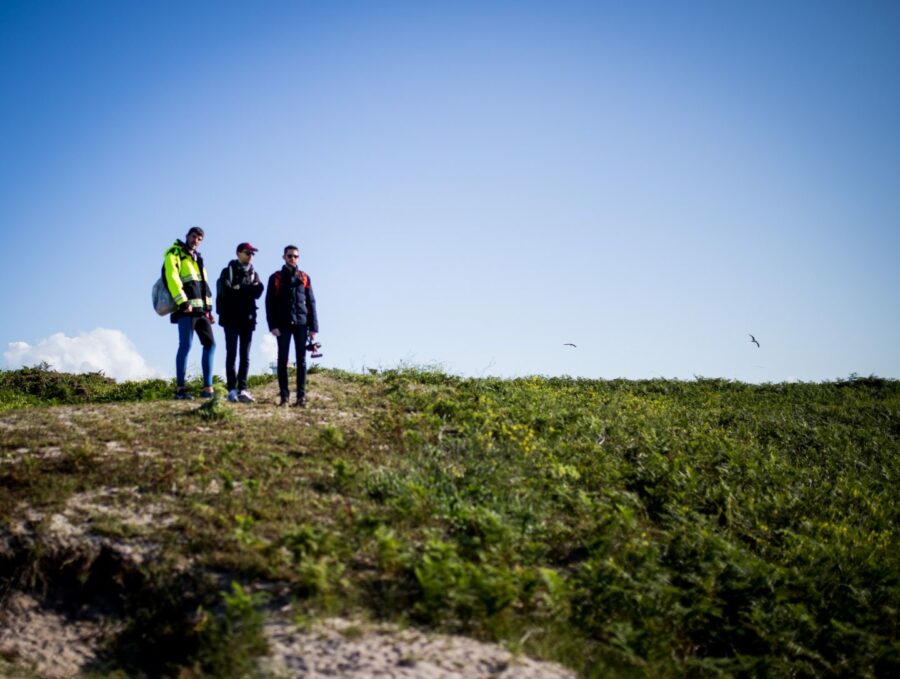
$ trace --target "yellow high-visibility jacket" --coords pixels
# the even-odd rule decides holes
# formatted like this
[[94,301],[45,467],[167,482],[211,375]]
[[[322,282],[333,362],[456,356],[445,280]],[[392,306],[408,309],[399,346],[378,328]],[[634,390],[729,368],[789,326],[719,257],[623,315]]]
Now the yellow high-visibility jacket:
[[[203,314],[212,309],[212,296],[205,267],[201,256],[196,252],[196,260],[184,248],[184,242],[178,240],[165,252],[164,261],[164,275],[168,288],[174,299],[176,305],[180,306],[186,302],[190,304],[190,311],[195,314]],[[172,316],[182,316],[186,314],[179,310]]]

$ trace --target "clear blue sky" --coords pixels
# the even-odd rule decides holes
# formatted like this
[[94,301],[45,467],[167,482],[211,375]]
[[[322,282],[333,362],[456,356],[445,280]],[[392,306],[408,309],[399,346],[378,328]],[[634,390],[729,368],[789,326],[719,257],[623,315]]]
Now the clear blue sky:
[[[570,375],[611,378],[714,376],[751,381],[824,380],[858,374],[900,378],[900,2],[838,2],[154,2],[2,0],[0,13],[0,226],[5,253],[0,342],[8,368],[48,351],[86,352],[93,341],[103,360],[121,349],[102,340],[98,327],[122,332],[151,369],[173,375],[177,330],[152,312],[148,296],[166,248],[194,223],[207,230],[202,252],[214,278],[244,239],[261,248],[256,264],[264,277],[279,267],[282,246],[296,242],[319,299],[324,365],[353,369],[434,363],[464,375]],[[266,369],[263,326],[255,336],[252,372]],[[219,329],[216,372],[224,373],[224,340]]]

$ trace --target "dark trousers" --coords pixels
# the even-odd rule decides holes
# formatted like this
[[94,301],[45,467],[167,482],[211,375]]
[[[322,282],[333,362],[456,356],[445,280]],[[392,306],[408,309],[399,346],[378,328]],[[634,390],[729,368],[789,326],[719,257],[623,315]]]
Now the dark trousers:
[[[247,389],[247,380],[249,369],[249,353],[254,329],[251,325],[244,327],[224,327],[226,343],[226,384],[229,391],[235,389],[239,391]],[[239,362],[237,375],[235,371],[235,364],[239,345]]]
[[290,345],[292,338],[295,345],[296,363],[297,399],[305,397],[306,369],[306,349],[308,330],[306,325],[293,326],[279,328],[280,333],[277,339],[278,352],[277,359],[277,370],[280,394],[281,398],[288,398],[289,393],[288,384],[288,364],[290,352]]

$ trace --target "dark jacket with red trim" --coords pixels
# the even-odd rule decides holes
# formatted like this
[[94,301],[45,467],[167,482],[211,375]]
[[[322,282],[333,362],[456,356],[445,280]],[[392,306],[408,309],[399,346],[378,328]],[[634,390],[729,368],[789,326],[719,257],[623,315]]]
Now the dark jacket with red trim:
[[306,325],[309,332],[318,332],[318,325],[315,298],[309,276],[299,269],[284,266],[281,270],[274,273],[269,277],[266,295],[266,313],[269,329],[284,329],[293,326]]

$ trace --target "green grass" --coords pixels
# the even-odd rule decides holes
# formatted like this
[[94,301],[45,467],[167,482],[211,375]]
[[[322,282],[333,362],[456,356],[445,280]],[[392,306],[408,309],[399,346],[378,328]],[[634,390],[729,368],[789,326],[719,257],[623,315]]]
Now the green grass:
[[[154,379],[139,381],[117,382],[99,372],[79,374],[60,373],[55,371],[45,362],[35,366],[9,371],[0,371],[0,412],[20,408],[42,405],[61,405],[68,404],[166,400],[171,399],[176,389],[175,380]],[[249,388],[255,388],[275,381],[275,376],[270,374],[254,375],[248,379]],[[188,390],[198,395],[202,388],[202,380],[197,377],[187,383]],[[222,384],[215,375],[213,379],[215,384]]]
[[[61,375],[43,368],[1,373],[0,525],[11,525],[24,504],[44,513],[58,511],[76,494],[111,488],[136,489],[141,505],[158,505],[172,524],[136,528],[102,517],[88,517],[98,535],[137,536],[161,546],[154,573],[189,559],[200,604],[217,622],[166,662],[187,672],[209,672],[260,652],[253,586],[278,581],[291,592],[299,619],[334,613],[397,621],[494,640],[533,655],[562,662],[586,676],[891,676],[900,672],[900,545],[896,534],[900,509],[900,382],[871,377],[816,384],[750,385],[720,380],[463,379],[428,370],[396,370],[363,376],[325,369],[310,377],[310,407],[300,412],[216,402],[214,416],[204,416],[195,404],[175,404],[170,383],[112,383],[101,376]],[[129,619],[185,616],[178,604],[147,614],[147,602],[184,587],[174,575],[141,579],[150,596],[119,592]],[[119,643],[105,671],[130,670]],[[10,583],[13,561],[0,559],[0,578]],[[232,586],[210,585],[205,578],[225,574]]]

